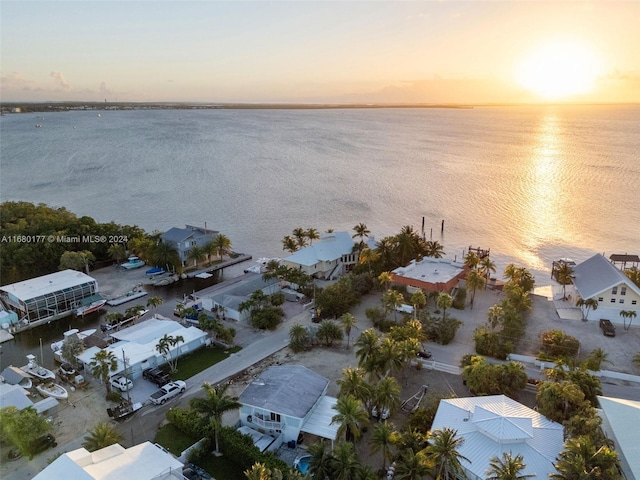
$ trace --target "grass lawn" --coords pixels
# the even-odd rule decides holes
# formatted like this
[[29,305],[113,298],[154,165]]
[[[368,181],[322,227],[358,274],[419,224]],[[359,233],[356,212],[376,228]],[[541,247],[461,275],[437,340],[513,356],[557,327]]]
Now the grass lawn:
[[[218,457],[210,455],[196,463],[197,465],[205,470],[217,479],[234,480],[246,480],[243,470],[224,456]],[[169,423],[158,430],[155,441],[177,457],[185,450],[200,439],[188,436]]]
[[[183,357],[178,360],[177,371],[170,374],[171,380],[185,380],[195,375],[217,363],[225,359],[231,354],[241,350],[241,346],[237,346],[224,350],[218,347],[205,347]],[[168,365],[163,367],[166,372],[168,369]]]

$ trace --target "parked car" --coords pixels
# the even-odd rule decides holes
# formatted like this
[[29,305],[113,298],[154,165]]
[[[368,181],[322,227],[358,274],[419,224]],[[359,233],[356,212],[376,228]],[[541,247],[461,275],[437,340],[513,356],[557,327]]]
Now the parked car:
[[150,368],[143,371],[143,378],[148,380],[160,387],[170,382],[171,380],[168,373],[165,372],[159,368]]
[[150,396],[150,401],[155,404],[158,405],[164,404],[167,400],[169,400],[182,393],[186,390],[186,383],[180,380],[176,380],[178,381],[171,382],[163,386],[157,391]]
[[417,353],[417,357],[425,359],[428,359],[432,357],[432,353],[428,350],[423,350],[425,351],[418,351]]
[[110,379],[110,385],[114,388],[119,390],[125,392],[133,388],[133,382],[129,379],[123,376],[115,376]]
[[615,337],[616,333],[615,332],[615,328],[610,320],[606,319],[600,319],[599,322],[600,327],[604,335],[607,336]]
[[[185,465],[185,468],[183,471],[183,475],[188,476],[184,474],[184,471],[184,470],[188,470],[187,469],[199,476],[197,477],[203,480],[211,480],[212,478],[210,474],[206,471],[200,467],[192,463],[189,463]],[[190,478],[192,477],[188,477],[186,478]]]
[[56,447],[57,443],[55,438],[52,434],[47,434],[43,436],[36,439],[32,441],[30,446],[33,453],[36,454],[40,453],[50,448]]

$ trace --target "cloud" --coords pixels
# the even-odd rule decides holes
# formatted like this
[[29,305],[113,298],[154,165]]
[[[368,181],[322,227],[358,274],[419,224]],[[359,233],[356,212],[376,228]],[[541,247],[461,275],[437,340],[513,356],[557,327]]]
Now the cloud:
[[63,74],[60,72],[51,72],[50,75],[53,78],[57,88],[55,89],[59,90],[68,91],[71,89],[71,85],[65,80]]
[[99,89],[100,95],[106,99],[106,98],[112,94],[112,93],[108,88],[105,82],[101,82]]
[[3,91],[27,91],[40,90],[37,89],[33,80],[26,79],[21,73],[13,72],[7,75],[2,75],[0,78],[0,82],[2,86]]

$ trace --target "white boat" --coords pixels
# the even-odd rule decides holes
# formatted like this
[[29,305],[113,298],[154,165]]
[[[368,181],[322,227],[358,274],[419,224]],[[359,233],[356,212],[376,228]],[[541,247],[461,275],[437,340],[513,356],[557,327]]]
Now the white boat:
[[138,256],[130,256],[127,262],[121,264],[120,266],[125,269],[129,270],[139,268],[145,265],[145,262],[137,257]]
[[102,308],[106,303],[106,299],[101,299],[93,302],[87,305],[77,308],[76,313],[77,316],[82,316],[87,315],[96,311]]
[[51,348],[54,353],[62,349],[62,347],[67,338],[75,336],[82,341],[86,338],[94,334],[98,329],[91,329],[80,332],[76,329],[72,329],[63,333],[64,337],[63,340],[51,343]]
[[37,364],[35,355],[29,354],[27,358],[29,362],[28,365],[19,368],[24,372],[40,380],[51,380],[55,379],[55,373],[50,370],[40,366]]
[[43,383],[36,386],[37,391],[46,396],[52,397],[58,399],[68,399],[68,393],[66,389],[58,384],[51,382],[46,382],[48,383]]

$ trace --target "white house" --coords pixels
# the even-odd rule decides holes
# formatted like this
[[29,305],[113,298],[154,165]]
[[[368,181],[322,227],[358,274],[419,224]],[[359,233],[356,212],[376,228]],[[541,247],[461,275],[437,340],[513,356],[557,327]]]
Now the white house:
[[502,452],[511,452],[513,456],[522,455],[525,466],[522,475],[534,475],[539,479],[548,478],[549,474],[555,472],[554,464],[557,456],[563,449],[563,426],[552,421],[535,411],[503,395],[472,397],[441,400],[432,426],[431,430],[450,428],[456,430],[459,438],[464,438],[464,442],[458,449],[459,453],[470,461],[460,460],[469,480],[484,480],[492,457],[502,458]]
[[619,457],[620,465],[626,480],[640,480],[640,429],[628,427],[640,425],[640,402],[631,400],[599,396],[597,397],[601,408],[597,411],[602,419],[602,428],[606,436],[613,441]]
[[241,426],[247,426],[261,433],[273,436],[279,444],[297,440],[299,435],[304,432],[335,441],[339,425],[331,423],[331,419],[338,412],[333,408],[337,402],[337,398],[326,396],[326,392],[329,382],[326,378],[302,366],[291,365],[269,367],[245,389],[239,397]]
[[[185,327],[179,323],[156,314],[153,318],[111,334],[117,341],[104,349],[113,353],[118,361],[118,369],[112,373],[116,375],[124,371],[126,361],[129,377],[133,379],[141,377],[143,370],[167,363],[166,359],[155,349],[159,341],[165,334],[172,337],[180,336],[185,340],[170,348],[171,358],[175,358],[191,352],[207,344],[207,333],[193,326]],[[90,361],[101,348],[95,347],[90,347],[77,357],[90,372]]]
[[121,479],[154,480],[185,479],[182,474],[183,464],[168,453],[150,442],[146,442],[126,449],[117,443],[93,452],[89,452],[83,447],[64,454],[59,457],[33,478],[37,480],[110,480]]
[[624,319],[619,313],[624,310],[638,312],[640,308],[640,288],[633,283],[625,274],[599,253],[574,267],[574,277],[573,281],[576,295],[584,299],[595,299],[598,303],[597,310],[589,309],[587,320],[597,320],[601,318],[606,318],[617,324],[624,324]]
[[329,280],[337,278],[351,270],[358,262],[358,252],[353,250],[355,243],[347,231],[324,234],[310,246],[301,249],[282,259],[281,263],[287,267],[299,269],[308,275],[321,279]]

